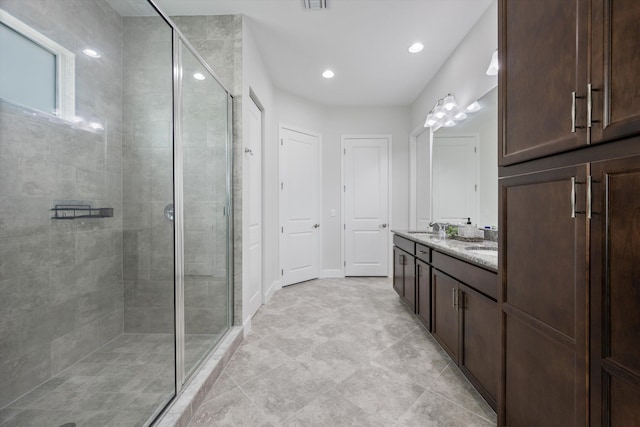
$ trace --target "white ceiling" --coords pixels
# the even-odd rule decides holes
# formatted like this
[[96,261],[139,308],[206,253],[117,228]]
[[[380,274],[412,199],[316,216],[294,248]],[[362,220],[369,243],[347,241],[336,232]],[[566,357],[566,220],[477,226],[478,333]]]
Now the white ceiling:
[[[410,105],[490,4],[492,0],[327,0],[328,9],[319,11],[304,11],[301,0],[156,0],[157,4],[170,16],[183,15],[244,14],[260,51],[266,67],[275,86],[325,105],[340,106],[401,106]],[[410,54],[406,49],[415,41],[421,41],[426,47],[420,54]],[[329,81],[321,77],[321,72],[328,68],[334,69],[335,77]],[[139,0],[109,0],[113,3],[139,3]]]

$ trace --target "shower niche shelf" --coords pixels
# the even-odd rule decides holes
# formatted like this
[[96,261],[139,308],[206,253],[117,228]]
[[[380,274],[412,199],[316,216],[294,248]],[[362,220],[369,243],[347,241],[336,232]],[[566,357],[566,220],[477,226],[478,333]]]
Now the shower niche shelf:
[[53,209],[51,209],[54,213],[51,219],[62,220],[84,219],[89,218],[109,218],[113,217],[113,208],[93,208],[89,205],[55,205]]

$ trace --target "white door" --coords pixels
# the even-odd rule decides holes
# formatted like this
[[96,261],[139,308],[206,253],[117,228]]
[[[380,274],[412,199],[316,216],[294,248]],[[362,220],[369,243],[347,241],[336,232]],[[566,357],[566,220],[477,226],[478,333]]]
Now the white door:
[[389,137],[369,137],[365,138],[349,137],[343,139],[344,175],[345,255],[345,276],[387,276],[389,259],[388,188],[388,157]]
[[431,221],[431,133],[429,129],[425,129],[416,139],[416,230],[427,230]]
[[477,171],[476,136],[435,136],[433,143],[433,217],[434,221],[457,223],[469,217],[477,223]]
[[249,134],[246,139],[247,143],[245,147],[245,161],[244,165],[247,169],[249,178],[248,203],[247,209],[249,217],[248,240],[249,255],[248,266],[248,282],[245,286],[246,293],[245,298],[245,319],[249,318],[254,315],[262,303],[262,196],[262,113],[254,101],[249,99]]
[[319,184],[320,136],[287,128],[281,127],[280,131],[281,143],[280,169],[281,173],[281,245],[282,285],[285,286],[319,277]]

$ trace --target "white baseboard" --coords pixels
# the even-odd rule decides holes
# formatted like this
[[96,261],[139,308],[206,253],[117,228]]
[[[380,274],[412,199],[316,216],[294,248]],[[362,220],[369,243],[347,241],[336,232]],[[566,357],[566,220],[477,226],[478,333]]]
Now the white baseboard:
[[243,338],[244,338],[248,335],[251,330],[251,323],[252,319],[250,316],[248,319],[244,320],[243,325]]
[[345,278],[343,270],[339,269],[333,270],[335,269],[324,269],[326,270],[322,270],[320,274],[320,278]]
[[281,284],[279,280],[276,280],[269,286],[265,293],[264,298],[264,304],[267,304],[272,297],[274,293],[278,290],[282,288]]

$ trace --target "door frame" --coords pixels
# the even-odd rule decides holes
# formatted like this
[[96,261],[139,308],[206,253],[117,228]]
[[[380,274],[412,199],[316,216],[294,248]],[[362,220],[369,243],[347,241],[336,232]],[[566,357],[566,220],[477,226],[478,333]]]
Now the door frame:
[[430,177],[429,186],[429,212],[430,222],[432,218],[433,170],[432,164],[433,156],[433,142],[434,134],[430,128],[426,128],[422,125],[420,125],[410,133],[409,142],[409,230],[418,230],[418,220],[417,187],[418,171],[417,150],[418,138],[425,132],[429,132],[429,173]]
[[[264,159],[265,140],[266,136],[265,131],[265,108],[251,87],[249,90],[249,102],[253,102],[257,107],[260,113],[261,118],[260,141],[261,147],[259,160],[261,167],[260,188],[262,203],[260,215],[261,227],[260,237],[261,241],[261,246],[260,255],[261,259],[260,280],[260,294],[261,306],[267,302],[266,293],[269,289],[265,286],[264,243],[265,236],[264,217],[264,196],[265,192]],[[246,231],[242,233],[242,247],[248,250],[241,250],[242,267],[242,288],[240,291],[243,298],[241,320],[245,333],[251,329],[251,320],[253,316],[246,318],[244,297],[245,287],[250,281],[250,271],[245,267],[250,266],[249,249],[250,204],[242,207],[242,228]],[[244,159],[247,154],[243,151],[247,147],[243,141],[238,153],[242,160],[242,191],[243,199],[249,203],[249,189],[250,181],[248,178],[249,169],[245,167]],[[244,113],[248,114],[248,103],[246,109]]]
[[340,268],[342,277],[346,277],[345,275],[346,253],[345,248],[346,240],[345,225],[346,227],[345,209],[346,203],[345,199],[346,193],[344,190],[345,186],[345,140],[350,139],[387,139],[387,212],[387,219],[388,223],[387,232],[389,237],[387,251],[387,258],[388,266],[387,277],[393,277],[393,258],[391,233],[392,213],[391,205],[393,207],[392,194],[392,179],[393,175],[392,164],[392,134],[341,134],[341,141],[340,155],[341,159],[341,187],[343,191],[341,191],[341,222],[343,226],[340,230],[341,236],[341,246],[340,250],[341,258],[341,264]]
[[[289,130],[294,132],[306,134],[318,138],[318,206],[317,216],[320,227],[318,234],[318,256],[317,260],[318,264],[318,279],[322,274],[322,250],[323,246],[322,241],[323,232],[322,221],[322,193],[323,183],[322,185],[323,172],[322,168],[323,160],[322,152],[323,146],[323,141],[321,133],[281,122],[279,122],[278,127],[278,147],[279,151],[278,158],[278,179],[279,187],[278,191],[279,225],[280,230],[284,225],[284,210],[281,190],[283,181],[282,170],[281,166],[283,163],[283,130]],[[281,231],[279,234],[278,245],[278,261],[281,272],[279,278],[280,288],[284,287],[283,262],[283,243],[284,235]]]

